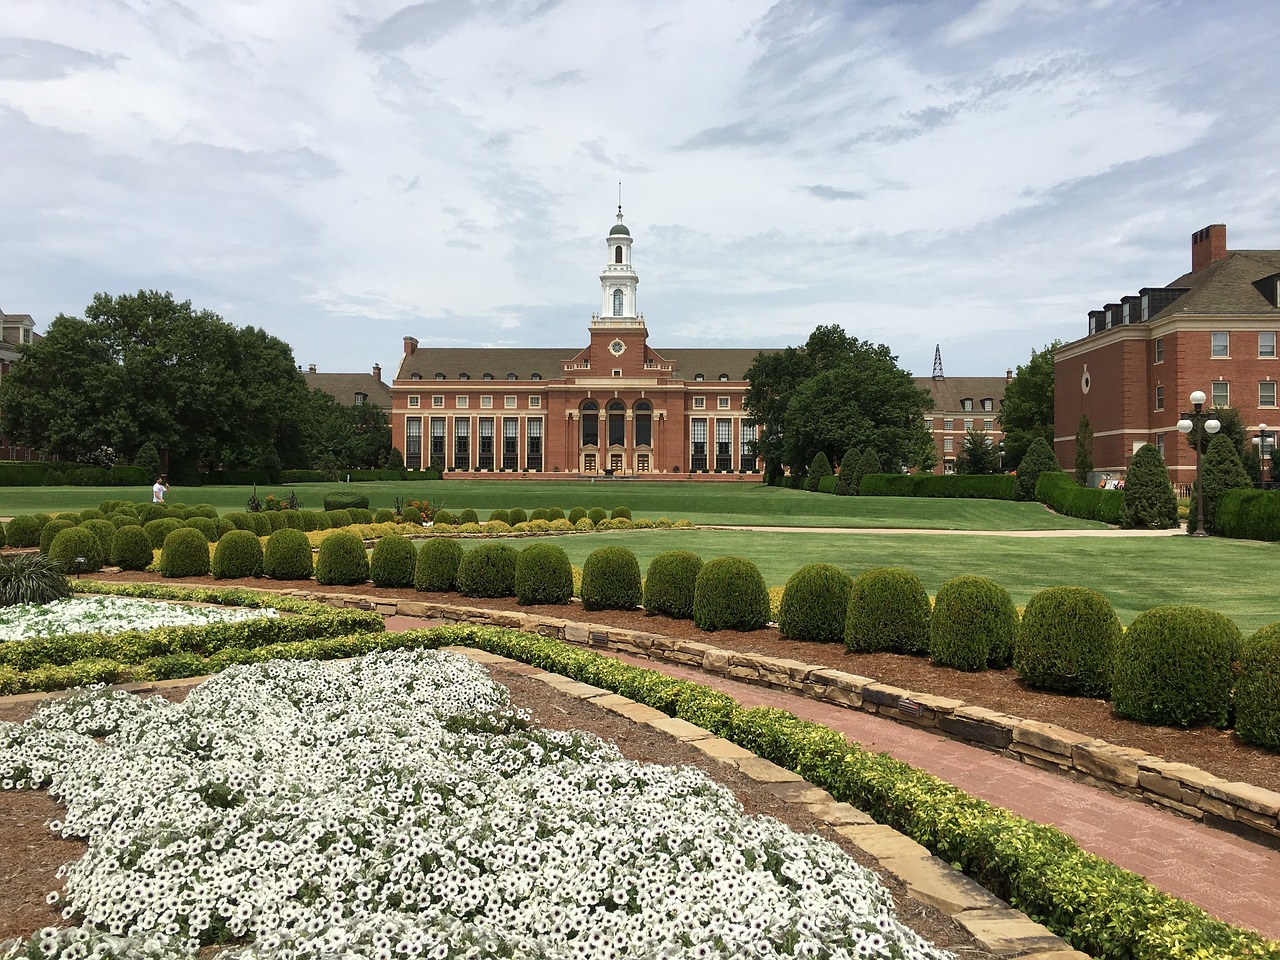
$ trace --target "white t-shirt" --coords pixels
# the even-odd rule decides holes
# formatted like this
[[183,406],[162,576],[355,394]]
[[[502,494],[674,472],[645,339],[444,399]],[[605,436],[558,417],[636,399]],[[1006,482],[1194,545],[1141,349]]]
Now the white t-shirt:
[[157,481],[153,486],[153,502],[159,503],[162,502],[166,488],[161,482]]

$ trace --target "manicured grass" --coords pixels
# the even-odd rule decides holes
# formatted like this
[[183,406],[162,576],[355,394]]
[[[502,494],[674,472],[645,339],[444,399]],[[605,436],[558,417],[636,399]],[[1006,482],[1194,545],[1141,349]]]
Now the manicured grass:
[[[1095,528],[1104,525],[1055,515],[1039,504],[980,500],[838,497],[750,484],[722,483],[615,481],[444,481],[308,484],[256,488],[259,496],[297,494],[306,509],[320,509],[328,492],[368,494],[371,509],[393,507],[395,499],[427,499],[452,511],[472,507],[484,520],[493,509],[561,506],[565,509],[628,506],[635,517],[688,519],[700,524],[822,527],[913,528],[961,530],[1038,530]],[[96,506],[104,499],[150,500],[150,488],[0,487],[0,516],[40,512],[79,511]],[[192,505],[208,502],[222,511],[243,510],[254,488],[242,486],[208,486],[195,488],[172,487],[167,500]]]
[[1053,538],[910,534],[673,530],[669,531],[612,531],[586,535],[565,535],[556,540],[579,567],[591,549],[619,544],[634,550],[643,572],[655,553],[670,549],[687,549],[707,560],[730,554],[747,557],[757,564],[769,585],[781,586],[798,567],[815,562],[831,563],[854,575],[874,566],[900,566],[914,571],[933,595],[945,579],[964,574],[982,574],[1005,586],[1020,607],[1040,588],[1075,584],[1090,587],[1107,596],[1126,625],[1143,610],[1166,604],[1186,604],[1210,607],[1232,618],[1247,635],[1260,626],[1280,620],[1280,604],[1265,572],[1276,569],[1275,544],[1182,536]]

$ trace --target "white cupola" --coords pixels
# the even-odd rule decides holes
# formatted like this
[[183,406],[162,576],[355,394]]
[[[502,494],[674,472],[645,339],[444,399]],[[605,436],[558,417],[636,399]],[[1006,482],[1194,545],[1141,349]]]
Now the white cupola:
[[611,228],[606,238],[608,253],[606,264],[600,276],[602,287],[602,304],[600,312],[593,320],[593,325],[624,326],[643,326],[643,318],[637,307],[637,295],[638,278],[631,264],[631,250],[632,238],[629,230],[623,222],[622,208],[619,204],[616,224]]

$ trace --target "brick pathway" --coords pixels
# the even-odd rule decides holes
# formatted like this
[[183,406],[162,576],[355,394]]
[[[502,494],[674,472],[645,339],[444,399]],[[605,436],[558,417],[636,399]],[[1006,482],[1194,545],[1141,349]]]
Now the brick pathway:
[[[611,654],[624,662],[688,679],[724,691],[746,706],[773,706],[838,730],[867,749],[886,753],[957,786],[968,793],[1036,821],[1058,827],[1091,852],[1143,876],[1160,889],[1198,905],[1219,919],[1280,937],[1280,852],[1146,805],[991,753],[859,711],[846,710],[779,691],[707,675],[696,669],[620,654]],[[439,622],[399,616],[386,618],[388,631],[437,626]]]

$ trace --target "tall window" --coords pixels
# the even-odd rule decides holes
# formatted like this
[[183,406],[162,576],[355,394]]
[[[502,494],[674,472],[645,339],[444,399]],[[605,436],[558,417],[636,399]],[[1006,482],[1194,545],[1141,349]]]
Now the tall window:
[[615,247],[615,258],[614,260],[615,264],[623,264],[623,249],[621,245]]
[[626,419],[625,406],[621,400],[612,400],[608,405],[608,442],[610,446],[625,446],[625,423]]
[[1212,390],[1211,403],[1212,407],[1228,407],[1230,402],[1229,393],[1229,382],[1218,380],[1220,381],[1213,381],[1211,385]]
[[479,419],[479,434],[478,467],[482,470],[491,470],[494,466],[494,419],[489,417]]
[[1261,358],[1274,358],[1277,356],[1276,347],[1276,333],[1274,332],[1260,332],[1258,335],[1258,356]]
[[966,398],[962,400],[962,410],[967,412],[973,410],[973,402],[971,398]]
[[1154,339],[1154,362],[1158,364],[1164,362],[1164,346],[1162,336]]
[[502,469],[507,470],[518,470],[518,419],[514,417],[503,417],[503,440]]
[[1275,381],[1265,381],[1259,383],[1258,396],[1258,407],[1271,407],[1273,408],[1277,406],[1277,385]]
[[405,465],[407,469],[416,470],[422,469],[422,421],[420,417],[406,418],[406,450]]
[[445,467],[446,461],[445,443],[446,431],[446,425],[444,417],[432,417],[430,423],[430,465],[442,471]]
[[470,466],[470,420],[466,418],[454,418],[454,440],[455,444],[454,457],[454,468],[458,470],[467,470]]
[[624,297],[624,292],[620,289],[614,289],[612,296],[612,315],[616,317],[623,317]]
[[707,466],[707,420],[703,418],[696,418],[691,421],[691,459],[690,466],[692,470],[705,470]]
[[1229,332],[1211,332],[1211,356],[1215,358],[1225,358],[1230,356],[1229,349]]
[[647,400],[640,400],[634,406],[634,438],[636,446],[652,446],[652,406]]
[[581,442],[583,446],[599,446],[599,433],[598,404],[594,401],[586,401],[581,407]]
[[531,418],[526,421],[527,457],[526,462],[526,469],[532,471],[541,471],[543,466],[542,427],[543,422],[541,418]]
[[953,439],[949,437],[944,439],[944,452],[948,453],[953,452]]
[[1155,390],[1155,405],[1154,409],[1161,412],[1164,408],[1164,385],[1156,385]]
[[732,470],[732,420],[721,418],[715,421],[716,446],[715,451],[715,470]]
[[756,470],[757,459],[755,455],[756,427],[743,419],[740,423],[740,468],[751,473]]

